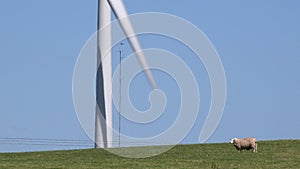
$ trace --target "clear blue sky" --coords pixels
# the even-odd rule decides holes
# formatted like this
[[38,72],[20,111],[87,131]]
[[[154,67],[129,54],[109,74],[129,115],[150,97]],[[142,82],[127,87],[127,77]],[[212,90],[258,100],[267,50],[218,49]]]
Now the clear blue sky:
[[[146,0],[142,1],[124,0],[129,14],[144,12],[161,12],[173,14],[188,20],[204,32],[212,42],[217,50],[223,63],[227,80],[227,98],[225,110],[220,124],[215,132],[208,142],[226,142],[233,137],[244,137],[251,136],[256,137],[260,140],[275,139],[289,139],[300,138],[300,40],[300,0],[266,0],[240,1],[236,0],[218,1],[203,1],[189,0],[183,1],[163,0]],[[0,107],[0,152],[11,151],[25,151],[78,148],[87,148],[93,145],[89,142],[77,140],[88,140],[77,119],[72,100],[72,78],[74,66],[78,55],[85,42],[96,30],[97,1],[71,0],[59,0],[45,1],[35,0],[17,1],[12,0],[0,2]],[[209,84],[206,73],[201,63],[195,63],[187,58],[183,58],[191,68],[201,86],[201,103],[200,114],[194,127],[182,143],[198,143],[198,137],[210,103],[209,91]],[[179,50],[170,44],[163,44],[164,38],[158,44],[154,37],[141,36],[141,40],[143,48],[154,47],[166,49],[183,56],[187,54],[183,48]],[[132,95],[134,104],[139,108],[144,109],[149,106],[147,92],[137,96]],[[126,133],[132,132],[131,128],[124,123],[122,127]],[[139,91],[147,91],[137,83],[132,85]],[[152,129],[145,127],[143,132],[138,130],[135,134],[144,134]],[[130,52],[129,44],[125,42],[124,52]],[[117,52],[112,55],[118,57]],[[62,145],[64,140],[67,145]]]

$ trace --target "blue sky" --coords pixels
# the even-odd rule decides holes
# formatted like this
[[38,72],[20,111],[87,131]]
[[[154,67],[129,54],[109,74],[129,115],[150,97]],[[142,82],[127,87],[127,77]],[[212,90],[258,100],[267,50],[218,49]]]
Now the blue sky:
[[[223,63],[226,75],[227,85],[227,97],[225,110],[221,121],[217,129],[208,142],[226,142],[233,137],[241,137],[254,136],[261,140],[272,139],[287,139],[300,138],[300,110],[299,106],[300,96],[300,2],[296,0],[271,0],[261,1],[257,0],[242,2],[237,0],[217,1],[203,1],[189,0],[185,1],[157,0],[142,1],[124,0],[129,14],[144,12],[161,12],[173,14],[183,18],[194,24],[206,34],[216,48]],[[18,1],[0,1],[0,4],[0,103],[0,151],[25,151],[78,148],[87,148],[92,145],[88,141],[83,143],[78,140],[88,140],[78,121],[72,102],[72,78],[75,62],[82,47],[88,38],[96,31],[97,1],[67,0],[40,1],[36,0]],[[209,81],[202,63],[194,63],[193,58],[183,57],[192,70],[200,86],[201,98],[201,112],[192,130],[182,143],[197,143],[200,131],[210,103]],[[155,47],[169,50],[181,56],[189,55],[189,51],[176,42],[164,37],[146,36],[140,36],[141,43],[144,48]],[[149,88],[133,83],[134,90],[141,91],[139,95],[132,94],[134,104],[139,108],[143,109],[147,108],[147,92]],[[132,130],[124,121],[123,125],[124,132],[133,134]],[[129,44],[125,42],[124,54],[130,53]],[[147,125],[144,132],[137,130],[134,134],[147,134]],[[169,97],[175,97],[172,91]],[[61,145],[63,141],[67,142],[65,146]],[[163,74],[157,73],[157,78]],[[112,55],[118,57],[117,52]],[[13,138],[27,138],[18,140]],[[56,140],[58,145],[53,144]]]

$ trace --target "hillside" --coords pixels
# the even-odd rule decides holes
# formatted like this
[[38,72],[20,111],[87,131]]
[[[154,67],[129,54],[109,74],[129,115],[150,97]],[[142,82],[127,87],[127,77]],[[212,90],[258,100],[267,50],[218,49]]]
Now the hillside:
[[141,168],[145,169],[160,168],[168,169],[179,168],[184,168],[223,169],[236,168],[247,169],[260,168],[281,169],[285,168],[290,169],[300,169],[300,140],[279,140],[277,141],[262,141],[258,143],[258,153],[253,153],[250,151],[245,151],[241,153],[235,150],[233,146],[228,143],[208,144],[182,145],[176,146],[169,151],[158,156],[141,159],[136,159],[121,157],[110,153],[102,149],[91,149],[81,150],[61,151],[39,152],[17,153],[0,153],[0,169],[7,168],[39,168],[73,168],[103,168],[107,169],[112,168]]

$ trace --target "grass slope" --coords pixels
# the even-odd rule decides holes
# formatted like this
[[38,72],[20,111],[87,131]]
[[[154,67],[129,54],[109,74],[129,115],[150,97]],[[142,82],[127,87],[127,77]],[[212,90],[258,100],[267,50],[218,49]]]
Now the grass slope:
[[179,145],[160,155],[148,158],[137,159],[121,157],[110,153],[102,149],[77,150],[65,151],[37,152],[21,153],[0,153],[0,168],[39,168],[37,169],[46,168],[81,168],[103,168],[107,169],[112,168],[141,168],[145,169],[162,168],[166,169],[183,168],[224,169],[236,168],[245,169],[260,169],[264,168],[277,169],[281,169],[285,168],[290,169],[300,169],[300,140],[280,140],[276,141],[260,141],[258,144],[258,153],[253,153],[250,151],[244,151],[241,153],[235,150],[233,146],[228,143],[184,145]]

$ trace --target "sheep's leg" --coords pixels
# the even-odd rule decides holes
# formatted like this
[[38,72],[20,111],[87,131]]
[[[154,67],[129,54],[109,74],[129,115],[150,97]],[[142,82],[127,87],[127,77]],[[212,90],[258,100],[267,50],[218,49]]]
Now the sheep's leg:
[[255,143],[255,152],[257,152],[257,143]]
[[253,145],[252,146],[253,152],[257,152],[257,147],[256,143]]

